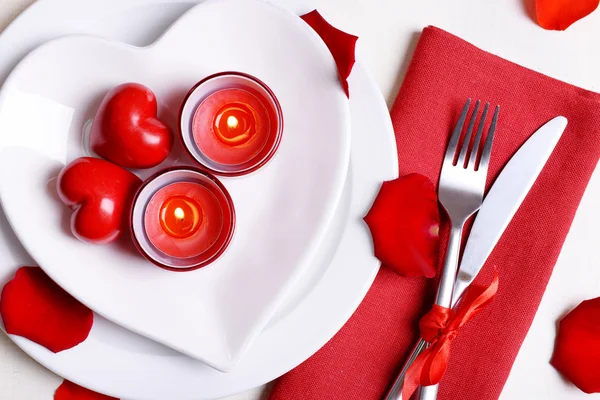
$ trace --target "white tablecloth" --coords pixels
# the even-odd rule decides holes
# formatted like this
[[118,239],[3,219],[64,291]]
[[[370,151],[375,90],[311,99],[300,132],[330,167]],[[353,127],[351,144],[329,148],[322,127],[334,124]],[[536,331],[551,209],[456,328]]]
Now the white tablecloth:
[[[600,10],[565,32],[547,32],[536,26],[529,15],[528,0],[483,1],[479,0],[315,0],[319,6],[338,26],[361,37],[360,46],[364,61],[371,70],[390,105],[400,84],[421,29],[427,25],[435,25],[448,30],[479,46],[506,58],[559,79],[596,91],[600,90]],[[585,195],[535,320],[517,359],[502,395],[502,400],[573,399],[600,399],[600,395],[587,396],[563,381],[549,363],[559,317],[583,300],[600,296],[600,254],[597,250],[599,237],[597,225],[600,221],[600,173],[597,169]],[[50,400],[61,379],[37,364],[22,352],[4,335],[0,334],[0,400]],[[0,32],[4,29],[18,14],[36,0],[0,0]],[[230,400],[260,400],[262,389],[236,396]]]

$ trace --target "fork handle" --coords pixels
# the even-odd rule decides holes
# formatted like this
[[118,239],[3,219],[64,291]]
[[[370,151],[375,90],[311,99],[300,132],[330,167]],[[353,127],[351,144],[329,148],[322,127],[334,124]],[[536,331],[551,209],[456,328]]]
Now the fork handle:
[[458,269],[458,264],[463,223],[459,225],[453,225],[451,231],[441,278],[438,287],[435,304],[449,308],[452,304],[452,297]]
[[[442,276],[438,288],[435,304],[449,309],[452,305],[452,297],[458,269],[458,264],[463,224],[452,227]],[[420,400],[436,400],[438,392],[438,385],[432,385],[430,386],[422,387],[417,399]]]
[[[442,305],[441,301],[448,301],[446,307],[450,307],[452,300],[452,294],[458,267],[458,261],[462,231],[462,225],[452,228],[445,260],[442,277],[441,277],[436,298],[436,304]],[[402,400],[402,395],[401,391],[403,382],[408,369],[419,355],[425,348],[427,343],[423,339],[419,339],[413,348],[408,358],[405,362],[400,372],[384,396],[382,400]],[[450,285],[449,291],[443,285]],[[422,393],[427,388],[420,388]]]

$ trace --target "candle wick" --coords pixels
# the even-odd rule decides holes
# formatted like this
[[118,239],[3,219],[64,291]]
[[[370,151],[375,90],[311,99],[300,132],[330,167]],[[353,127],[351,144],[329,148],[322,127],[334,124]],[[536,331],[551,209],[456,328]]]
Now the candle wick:
[[234,116],[229,116],[227,119],[227,124],[230,129],[236,129],[239,123],[238,119]]
[[184,220],[185,214],[182,208],[178,207],[174,210],[174,214],[176,218],[182,221]]

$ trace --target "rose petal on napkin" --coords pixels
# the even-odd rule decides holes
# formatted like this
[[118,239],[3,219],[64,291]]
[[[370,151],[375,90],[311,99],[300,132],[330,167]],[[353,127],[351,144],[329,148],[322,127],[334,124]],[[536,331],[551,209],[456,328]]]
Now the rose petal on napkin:
[[600,393],[600,298],[584,301],[560,321],[559,331],[556,339],[555,348],[551,363],[562,375],[585,393]]
[[4,286],[0,298],[0,311],[7,333],[24,337],[47,348],[55,353],[72,348],[84,341],[88,336],[93,324],[93,312],[75,299],[54,282],[38,267],[22,267],[16,273],[15,277]]
[[317,10],[313,11],[300,17],[310,25],[323,40],[333,56],[336,63],[341,84],[347,96],[349,97],[349,86],[347,80],[350,75],[355,62],[355,48],[358,37],[342,31],[334,27],[325,20]]
[[420,174],[413,173],[392,181],[384,182],[370,211],[364,219],[369,227],[373,240],[376,257],[386,266],[405,277],[434,277],[437,270],[439,247],[439,228],[440,218],[436,192],[434,184],[426,177]]
[[54,396],[54,400],[118,400],[116,398],[100,394],[87,389],[73,383],[69,381],[65,380],[59,387],[56,391]]
[[550,30],[566,30],[570,25],[592,13],[598,7],[600,0],[536,0],[536,11],[538,23],[545,29]]

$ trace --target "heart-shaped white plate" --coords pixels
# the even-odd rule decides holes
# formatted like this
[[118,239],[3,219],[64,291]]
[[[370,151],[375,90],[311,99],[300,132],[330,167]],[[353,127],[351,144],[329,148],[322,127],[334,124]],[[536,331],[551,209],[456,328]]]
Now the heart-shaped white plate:
[[[207,1],[188,12],[155,44],[144,49],[88,37],[69,37],[50,42],[28,55],[11,74],[0,93],[0,131],[11,131],[0,144],[0,198],[11,225],[29,253],[57,283],[96,312],[125,327],[225,371],[232,367],[271,317],[283,296],[312,258],[331,221],[342,193],[349,157],[349,105],[339,85],[335,63],[321,39],[296,16],[267,3],[243,0]],[[159,270],[125,245],[96,246],[78,242],[68,231],[69,215],[56,196],[55,177],[65,163],[83,154],[82,131],[108,88],[130,80],[150,86],[162,103],[161,115],[172,123],[186,91],[204,77],[222,70],[239,70],[254,75],[268,84],[278,97],[284,111],[285,129],[280,147],[272,162],[251,176],[223,180],[235,203],[237,217],[236,234],[227,252],[213,264],[196,272],[178,273]]]

